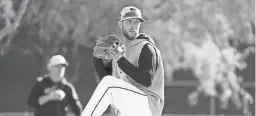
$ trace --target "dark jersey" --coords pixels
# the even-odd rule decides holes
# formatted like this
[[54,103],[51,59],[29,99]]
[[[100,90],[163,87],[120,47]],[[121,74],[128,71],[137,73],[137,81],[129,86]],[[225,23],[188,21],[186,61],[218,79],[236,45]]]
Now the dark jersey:
[[[28,104],[30,107],[35,109],[34,112],[34,116],[64,116],[66,115],[68,106],[72,109],[72,111],[75,115],[80,116],[82,109],[82,107],[75,89],[71,83],[70,83],[65,79],[62,81],[58,83],[54,83],[49,77],[45,76],[37,78],[36,84],[32,87],[32,88],[28,98]],[[58,100],[53,100],[49,101],[42,105],[39,104],[39,97],[47,94],[58,89],[63,90],[66,95],[64,99],[60,101]]]
[[[156,61],[158,60],[156,54],[155,50],[153,46],[149,44],[147,44],[142,48],[140,56],[138,61],[139,67],[136,67],[123,57],[117,62],[119,65],[119,66],[123,71],[137,82],[147,87],[151,85],[151,81],[154,73],[151,72],[155,72],[157,65],[158,65]],[[102,59],[97,59],[99,58],[94,57],[94,63],[95,69],[100,79],[101,79],[105,76],[110,75],[112,75],[112,61],[106,64],[107,65],[104,64]],[[144,39],[148,41],[153,44],[155,44],[152,38],[151,38],[144,34],[140,34],[136,39]]]

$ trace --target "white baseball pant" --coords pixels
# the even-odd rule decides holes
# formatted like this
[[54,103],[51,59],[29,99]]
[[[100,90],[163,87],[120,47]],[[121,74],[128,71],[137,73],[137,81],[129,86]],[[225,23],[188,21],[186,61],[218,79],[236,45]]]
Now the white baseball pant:
[[118,116],[152,116],[152,114],[149,106],[148,99],[145,93],[127,82],[112,76],[105,76],[100,82],[97,87],[82,113],[82,115],[80,116],[100,116],[105,112],[109,105],[110,105],[115,108],[115,109],[119,111]]

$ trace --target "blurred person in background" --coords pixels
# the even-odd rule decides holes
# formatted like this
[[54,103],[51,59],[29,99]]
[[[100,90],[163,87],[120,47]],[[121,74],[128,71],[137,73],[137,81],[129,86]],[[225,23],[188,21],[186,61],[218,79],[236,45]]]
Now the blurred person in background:
[[60,55],[55,55],[50,58],[50,59],[47,65],[47,68],[49,72],[45,75],[41,77],[38,77],[35,84],[32,88],[29,94],[28,99],[28,103],[29,107],[34,108],[34,116],[66,116],[66,115],[68,111],[68,106],[70,106],[72,110],[72,111],[76,116],[80,116],[82,108],[82,106],[79,100],[78,96],[74,87],[71,83],[67,81],[65,77],[64,78],[66,68],[68,65],[68,63],[64,57]]

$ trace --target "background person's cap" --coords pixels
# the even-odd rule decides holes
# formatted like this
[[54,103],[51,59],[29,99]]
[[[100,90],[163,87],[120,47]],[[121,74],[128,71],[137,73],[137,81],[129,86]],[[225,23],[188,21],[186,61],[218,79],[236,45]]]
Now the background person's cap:
[[48,66],[51,67],[57,65],[63,65],[68,66],[68,63],[65,58],[61,55],[55,55],[53,56],[49,59],[49,61]]
[[133,6],[127,6],[129,7],[124,7],[121,12],[120,15],[119,21],[125,20],[128,19],[137,18],[142,22],[146,21],[142,18],[142,14],[141,11],[137,8]]

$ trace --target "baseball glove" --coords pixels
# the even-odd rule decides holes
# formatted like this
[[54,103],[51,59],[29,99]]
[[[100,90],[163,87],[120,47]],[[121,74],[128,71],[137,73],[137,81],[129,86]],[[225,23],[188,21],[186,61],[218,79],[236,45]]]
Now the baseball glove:
[[113,34],[109,35],[107,35],[103,37],[100,38],[97,42],[95,48],[94,46],[94,50],[93,55],[98,58],[103,59],[115,59],[116,57],[124,54],[124,44],[119,38],[119,37]]

